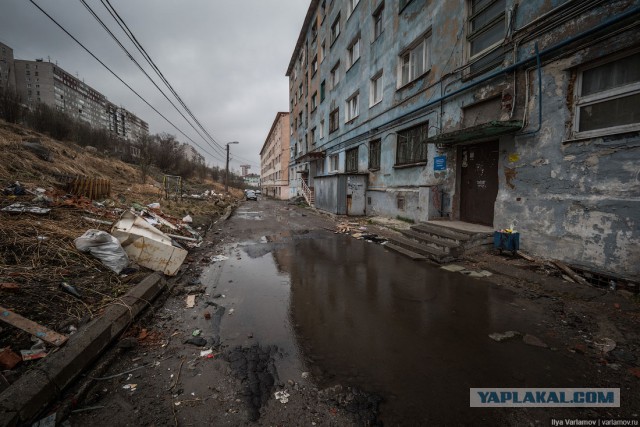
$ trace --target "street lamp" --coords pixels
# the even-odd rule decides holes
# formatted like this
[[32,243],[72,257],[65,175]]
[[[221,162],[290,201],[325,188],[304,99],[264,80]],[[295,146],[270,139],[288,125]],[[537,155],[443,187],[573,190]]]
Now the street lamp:
[[229,145],[232,144],[237,144],[240,142],[236,141],[234,141],[226,143],[226,159],[225,180],[225,193],[228,193],[228,182],[229,162]]

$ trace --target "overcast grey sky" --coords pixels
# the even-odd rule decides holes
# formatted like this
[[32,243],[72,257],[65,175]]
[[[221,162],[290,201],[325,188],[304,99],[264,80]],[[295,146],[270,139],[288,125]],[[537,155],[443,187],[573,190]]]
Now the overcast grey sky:
[[[309,4],[308,0],[110,0],[112,4],[183,100],[218,143],[238,140],[240,144],[231,146],[231,154],[244,158],[233,159],[231,168],[236,169],[246,159],[252,163],[252,172],[259,173],[259,152],[277,112],[288,111],[288,83],[285,73]],[[140,100],[27,0],[2,0],[0,7],[0,40],[14,49],[16,59],[48,58],[70,73],[76,74],[115,103],[123,106],[149,123],[151,133],[167,132],[176,135],[181,142],[190,142]],[[34,0],[148,101],[195,141],[211,153],[216,154],[195,132],[138,69],[78,0]],[[140,63],[145,62],[119,29],[99,0],[87,0],[88,4],[97,12]],[[211,164],[224,166],[222,157],[214,159],[196,147]],[[153,75],[148,65],[147,72]]]

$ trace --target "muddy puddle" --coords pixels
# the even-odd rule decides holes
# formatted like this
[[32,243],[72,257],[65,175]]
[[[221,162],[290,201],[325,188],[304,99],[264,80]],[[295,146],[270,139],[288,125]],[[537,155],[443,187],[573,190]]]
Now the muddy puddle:
[[569,387],[592,386],[584,374],[588,370],[583,362],[577,362],[561,351],[530,346],[520,341],[497,343],[488,338],[490,333],[514,330],[548,339],[541,323],[544,315],[515,300],[512,293],[481,280],[446,271],[424,263],[417,263],[388,251],[383,246],[325,232],[286,233],[265,237],[258,242],[245,242],[227,248],[229,259],[212,265],[204,274],[202,281],[212,287],[207,292],[224,294],[219,302],[227,308],[220,329],[222,342],[230,347],[258,344],[278,347],[279,351],[275,361],[280,381],[301,381],[301,372],[310,372],[309,379],[322,388],[338,384],[352,386],[382,396],[381,419],[385,424],[403,424],[505,421],[511,416],[504,410],[469,409],[469,387]]

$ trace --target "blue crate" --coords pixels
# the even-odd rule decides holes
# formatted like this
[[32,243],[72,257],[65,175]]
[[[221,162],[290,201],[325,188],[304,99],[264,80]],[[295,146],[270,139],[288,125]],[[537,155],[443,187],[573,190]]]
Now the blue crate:
[[519,232],[511,233],[507,233],[496,231],[494,234],[494,248],[501,250],[504,250],[514,252],[519,250]]

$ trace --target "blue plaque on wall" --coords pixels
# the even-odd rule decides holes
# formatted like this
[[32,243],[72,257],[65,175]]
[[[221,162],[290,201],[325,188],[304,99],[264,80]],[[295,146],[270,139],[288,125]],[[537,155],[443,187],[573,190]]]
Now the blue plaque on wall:
[[434,171],[442,171],[446,170],[446,156],[438,156],[434,157]]

